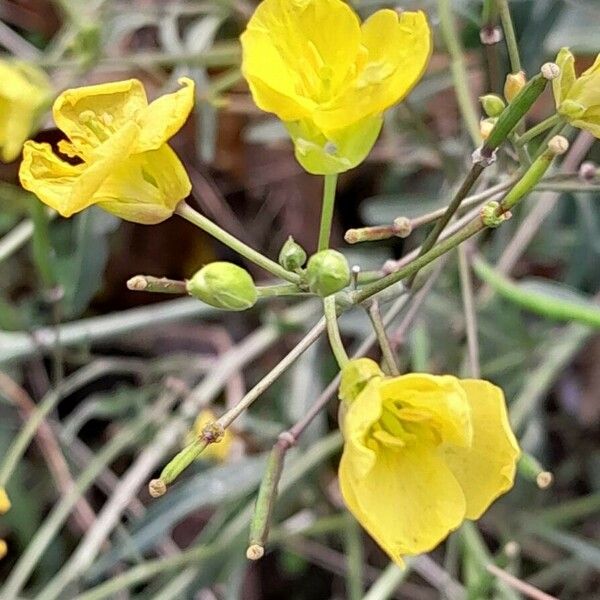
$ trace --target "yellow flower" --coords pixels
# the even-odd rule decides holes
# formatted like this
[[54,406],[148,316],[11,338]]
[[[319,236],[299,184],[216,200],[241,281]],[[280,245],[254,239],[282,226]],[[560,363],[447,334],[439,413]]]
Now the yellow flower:
[[30,141],[25,144],[23,161],[19,173],[22,185],[63,216],[68,217],[94,204],[126,220],[146,224],[158,223],[171,216],[176,205],[189,194],[191,187],[186,171],[176,155],[166,142],[181,128],[193,107],[194,97],[194,82],[183,77],[179,82],[184,86],[175,93],[165,95],[149,104],[142,84],[135,79],[77,88],[63,92],[54,103],[53,113],[57,126],[68,136],[58,144],[60,152],[79,160],[79,164],[70,164],[57,156],[49,144],[40,144]]
[[[11,507],[11,503],[9,498],[4,487],[0,487],[0,515],[6,513]],[[0,539],[0,560],[6,556],[8,549],[6,542],[2,539]]]
[[577,78],[575,71],[575,58],[568,48],[562,48],[557,55],[556,63],[560,68],[560,76],[552,81],[553,92],[558,113],[566,119],[572,126],[589,131],[596,137],[600,139],[600,55],[598,55],[593,65]]
[[317,174],[331,174],[345,171],[362,162],[372,147],[381,129],[383,111],[406,96],[424,73],[431,51],[431,34],[425,15],[421,12],[397,12],[387,9],[377,11],[362,24],[352,9],[343,0],[264,0],[257,8],[241,38],[243,53],[242,70],[257,105],[263,110],[276,114],[285,124],[294,142],[296,158],[307,171]]
[[[209,444],[200,455],[198,459],[207,459],[219,462],[225,462],[229,457],[235,437],[229,429],[225,429],[222,439],[218,442]],[[210,409],[204,409],[198,415],[194,423],[192,431],[187,435],[186,443],[188,444],[201,435],[205,426],[217,420],[216,416]]]
[[32,65],[21,62],[10,62],[0,59],[0,78],[2,84],[0,88],[0,159],[5,162],[11,162],[19,156],[24,143],[36,128],[44,109],[49,103],[51,92],[51,88],[45,73]]
[[[427,552],[437,545],[465,519],[478,519],[495,499],[512,487],[520,450],[509,425],[502,391],[487,381],[416,373],[390,378],[375,373],[375,366],[357,370],[352,361],[342,373],[342,386],[346,408],[343,424],[345,443],[339,469],[340,486],[347,506],[357,519],[396,563],[403,565],[403,556]],[[356,381],[358,371],[370,373],[361,383]],[[360,359],[366,363],[373,363],[368,359]]]

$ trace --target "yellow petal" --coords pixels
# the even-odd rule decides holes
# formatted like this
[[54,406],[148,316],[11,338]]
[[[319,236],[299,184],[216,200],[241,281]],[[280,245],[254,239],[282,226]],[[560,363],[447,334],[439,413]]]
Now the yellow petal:
[[355,456],[352,446],[346,443],[339,468],[340,487],[345,501],[350,511],[394,561],[401,565],[403,556],[427,552],[439,544],[449,533],[460,525],[465,515],[465,502],[462,490],[434,446],[420,443],[410,444],[401,449],[394,450],[381,446],[376,450],[374,463],[369,472],[359,477],[354,466]]
[[143,224],[153,224],[158,223],[170,217],[178,203],[190,194],[191,184],[184,168],[177,156],[169,146],[165,144],[158,149],[134,155],[116,165],[111,174],[95,193],[94,200],[100,207],[117,216],[126,220]]
[[330,131],[326,137],[308,119],[285,124],[294,144],[296,158],[303,168],[310,173],[319,175],[341,173],[353,168],[362,162],[371,150],[379,134],[383,123],[382,115],[375,115],[357,122],[343,129]]
[[316,125],[326,133],[331,129],[340,128],[370,115],[381,113],[386,109],[404,98],[419,80],[425,71],[432,51],[431,32],[425,15],[421,12],[403,12],[399,14],[387,8],[376,12],[363,23],[361,30],[362,44],[366,51],[366,56],[359,57],[358,72],[351,86],[331,102],[320,107],[313,117]]
[[376,460],[376,456],[371,441],[371,429],[380,420],[382,413],[382,402],[379,390],[381,382],[380,378],[374,378],[369,381],[361,392],[348,407],[342,426],[345,440],[345,447],[352,459],[347,465],[355,478],[359,479],[366,476],[372,469]]
[[0,560],[4,558],[6,555],[8,551],[8,547],[5,541],[6,540],[0,539]]
[[140,135],[134,152],[140,152],[148,150],[156,150],[176,133],[183,125],[187,119],[194,105],[195,98],[194,94],[195,86],[193,80],[184,77],[178,81],[183,87],[176,92],[163,95],[151,103],[141,114],[137,121],[141,129]]
[[516,464],[521,453],[508,421],[503,391],[485,380],[460,380],[472,410],[473,434],[473,441],[470,449],[451,447],[446,448],[446,461],[463,490],[467,502],[466,514],[467,518],[478,519],[494,500],[513,486]]
[[146,93],[140,81],[133,79],[83,87],[66,90],[56,100],[53,107],[53,113],[56,124],[65,133],[76,148],[85,155],[105,141],[128,122],[135,120],[147,107]]
[[559,52],[556,59],[556,63],[560,69],[559,77],[552,80],[552,88],[556,107],[558,108],[562,102],[566,99],[572,86],[576,78],[574,63],[574,57],[568,48],[564,47]]
[[434,430],[446,443],[462,447],[469,447],[472,440],[471,408],[465,392],[458,379],[451,376],[437,376],[426,374],[413,373],[385,380],[381,385],[380,393],[388,407],[388,399],[396,406],[398,419],[424,423]]
[[9,511],[11,507],[11,503],[7,493],[4,487],[0,487],[0,514],[4,514]]
[[[348,5],[340,0],[264,0],[257,8],[241,38],[243,49],[243,73],[250,83],[255,100],[260,107],[276,114],[286,121],[298,119],[305,113],[300,109],[310,106],[310,101],[321,102],[330,99],[353,71],[355,58],[360,45],[360,30],[358,18]],[[285,102],[286,98],[290,100],[288,108]]]
[[570,88],[566,99],[571,100],[581,105],[586,109],[600,106],[600,56],[599,54],[593,65],[578,78],[576,80]]
[[50,88],[46,75],[34,66],[19,62],[11,62],[0,60],[0,79],[2,83],[0,90],[0,158],[5,162],[11,162],[18,157],[25,141],[31,135],[37,124],[41,112],[49,98]]
[[61,160],[54,154],[50,145],[27,141],[23,149],[23,159],[18,173],[22,187],[32,192],[43,202],[65,217],[71,216],[77,210],[72,206],[71,197],[73,186],[85,168],[83,164],[75,166]]

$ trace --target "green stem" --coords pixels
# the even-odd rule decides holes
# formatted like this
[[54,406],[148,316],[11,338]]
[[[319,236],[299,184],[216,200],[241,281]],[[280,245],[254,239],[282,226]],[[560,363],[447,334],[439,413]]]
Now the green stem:
[[500,17],[503,29],[511,66],[511,70],[513,73],[517,73],[522,70],[518,46],[508,3],[508,0],[495,0]]
[[455,194],[452,200],[441,217],[436,222],[433,228],[427,236],[420,249],[419,256],[423,256],[434,246],[447,224],[459,208],[462,202],[466,197],[485,167],[483,163],[475,163],[471,168],[460,187]]
[[32,252],[35,265],[40,275],[44,289],[49,290],[55,286],[57,281],[53,260],[54,252],[50,242],[49,231],[49,218],[45,207],[41,202],[34,200],[31,213],[33,224]]
[[395,563],[390,562],[363,598],[363,600],[386,600],[392,597],[395,591],[407,578],[411,573],[410,558],[403,569]]
[[337,321],[337,315],[335,295],[330,295],[323,299],[324,312],[328,336],[330,345],[340,369],[344,367],[349,361],[348,356],[342,342]]
[[475,146],[479,145],[481,138],[479,127],[479,121],[473,100],[471,96],[466,67],[464,61],[464,54],[451,10],[450,0],[438,0],[438,10],[441,32],[446,46],[451,57],[451,67],[457,99],[462,115],[465,120],[472,141]]
[[289,295],[296,296],[305,296],[311,294],[302,290],[295,284],[274,284],[276,285],[257,286],[258,297],[266,297],[285,296]]
[[394,353],[391,347],[382,319],[378,301],[376,300],[372,300],[368,309],[368,313],[375,333],[382,352],[383,357],[387,366],[387,370],[391,375],[396,376],[400,374]]
[[205,216],[199,213],[191,207],[185,201],[181,201],[178,205],[175,212],[179,215],[218,240],[242,256],[274,275],[295,284],[301,283],[301,277],[297,274],[286,270],[282,266],[248,246],[224,230]]
[[479,345],[477,331],[477,317],[475,306],[471,273],[471,266],[468,259],[466,250],[464,246],[458,246],[459,264],[459,272],[461,292],[466,325],[467,341],[469,364],[469,376],[475,378],[480,378],[480,358]]
[[364,560],[362,534],[361,527],[354,517],[348,511],[344,536],[344,545],[347,562],[346,577],[346,598],[349,600],[361,600],[364,596]]
[[318,251],[329,248],[330,235],[332,223],[335,201],[335,195],[337,180],[337,174],[324,175],[324,181],[321,218],[318,242]]
[[461,243],[483,230],[486,227],[480,217],[478,217],[469,223],[462,229],[436,245],[428,252],[421,255],[404,267],[358,290],[352,294],[352,299],[355,304],[363,302],[372,296],[382,291],[388,287],[400,281],[417,273],[420,269],[439,257],[453,249]]
[[516,143],[519,146],[524,146],[540,134],[553,127],[562,120],[562,117],[556,113],[534,126],[517,138]]
[[476,274],[496,292],[511,302],[539,315],[552,319],[569,322],[576,322],[600,329],[600,305],[596,307],[591,303],[587,304],[577,301],[571,301],[535,291],[529,290],[514,282],[497,271],[481,258],[477,256],[472,263]]

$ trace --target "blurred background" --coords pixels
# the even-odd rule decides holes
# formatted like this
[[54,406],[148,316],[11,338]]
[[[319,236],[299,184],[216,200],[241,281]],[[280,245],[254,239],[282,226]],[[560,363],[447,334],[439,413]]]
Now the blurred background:
[[[302,417],[337,371],[325,339],[310,348],[235,424],[224,455],[203,455],[164,497],[151,501],[145,484],[182,445],[194,419],[179,408],[191,394],[197,407],[212,406],[216,414],[232,405],[290,350],[318,317],[319,306],[275,299],[241,315],[221,313],[194,300],[126,290],[125,282],[138,273],[183,280],[211,260],[231,260],[245,266],[259,282],[265,274],[176,216],[157,226],[134,225],[92,207],[67,221],[39,210],[38,201],[18,185],[18,161],[0,165],[0,456],[27,422],[37,403],[56,403],[6,485],[13,507],[0,520],[0,536],[8,542],[8,554],[0,563],[1,598],[43,598],[57,572],[65,583],[59,598],[87,598],[85,590],[137,573],[135,582],[89,598],[300,599],[359,598],[372,582],[391,582],[386,592],[373,589],[370,598],[527,598],[486,571],[490,561],[550,595],[564,599],[600,599],[600,335],[590,326],[536,314],[499,295],[474,274],[481,374],[504,388],[521,445],[553,475],[553,484],[540,490],[533,471],[521,473],[512,492],[498,501],[476,526],[463,528],[429,556],[416,558],[404,573],[389,567],[387,558],[344,512],[336,480],[339,445],[335,402],[321,413],[288,456],[267,555],[255,564],[246,561],[247,524],[268,451],[280,433]],[[280,121],[256,109],[239,71],[239,36],[256,4],[248,0],[0,0],[0,53],[37,64],[47,72],[56,93],[68,87],[135,77],[143,81],[150,99],[175,88],[177,78],[188,75],[197,83],[197,104],[186,126],[171,142],[187,169],[194,187],[189,203],[237,237],[274,259],[290,234],[311,253],[316,247],[322,181],[301,171]],[[349,246],[342,238],[347,228],[390,223],[399,215],[411,219],[446,205],[458,177],[465,172],[473,147],[457,108],[448,55],[438,31],[437,1],[400,2],[401,8],[426,10],[435,29],[435,49],[427,74],[405,102],[388,111],[383,134],[366,163],[340,177],[332,243],[364,270],[378,270],[420,245],[425,227],[408,237]],[[590,136],[570,129],[571,148],[559,174],[527,198],[508,223],[470,246],[526,290],[595,308],[600,290],[600,183],[595,169],[586,182],[577,175],[582,162],[600,160],[600,149]],[[456,253],[451,253],[442,270],[432,270],[432,287],[409,319],[402,315],[389,328],[403,370],[468,375],[466,329]],[[517,0],[510,2],[525,71],[532,75],[565,44],[575,51],[578,71],[588,67],[600,50],[600,4],[594,0]],[[460,33],[472,96],[501,91],[508,68],[505,44],[482,45],[482,1],[455,0],[451,3]],[[366,314],[355,309],[339,321],[350,348],[371,331]],[[488,173],[487,186],[506,180],[517,167],[509,153]],[[546,92],[527,119],[530,126],[553,113],[553,98]],[[54,144],[61,138],[48,113],[34,139]],[[351,3],[363,17],[390,3],[365,0]]]

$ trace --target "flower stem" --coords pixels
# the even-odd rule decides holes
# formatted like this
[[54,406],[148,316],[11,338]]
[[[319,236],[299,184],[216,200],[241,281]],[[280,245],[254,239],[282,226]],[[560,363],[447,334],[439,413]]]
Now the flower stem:
[[477,316],[475,308],[471,270],[465,246],[458,246],[459,266],[459,272],[463,309],[466,323],[467,343],[469,362],[469,377],[480,378],[480,356],[477,332]]
[[475,145],[479,145],[481,137],[479,129],[479,120],[475,109],[468,82],[468,76],[464,61],[464,53],[460,41],[451,9],[450,0],[438,0],[438,13],[440,21],[440,26],[444,42],[451,57],[451,66],[458,104],[467,126],[471,139]]
[[554,126],[561,121],[561,117],[557,112],[555,114],[542,121],[519,136],[516,142],[517,146],[523,146],[542,133]]
[[184,200],[177,205],[175,211],[177,214],[212,236],[242,256],[274,275],[295,284],[300,283],[301,277],[297,274],[286,270],[282,266],[248,246],[221,228],[209,219],[192,208]]
[[518,46],[508,3],[508,0],[496,0],[497,9],[500,17],[503,29],[512,72],[517,73],[522,70]]
[[391,375],[396,376],[400,374],[396,359],[385,330],[379,306],[379,302],[377,300],[373,300],[368,308],[368,313],[385,361],[388,371]]
[[335,200],[335,195],[337,180],[337,174],[324,175],[324,182],[321,217],[318,244],[318,252],[329,247],[330,236]]
[[330,295],[323,299],[324,312],[326,323],[327,331],[331,348],[340,368],[342,368],[350,361],[342,342],[338,326],[335,295]]
[[268,297],[292,295],[295,296],[307,296],[311,293],[301,290],[297,285],[289,283],[291,284],[277,284],[273,285],[257,286],[258,297]]

